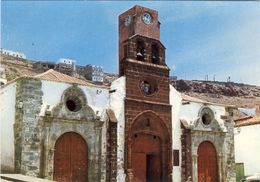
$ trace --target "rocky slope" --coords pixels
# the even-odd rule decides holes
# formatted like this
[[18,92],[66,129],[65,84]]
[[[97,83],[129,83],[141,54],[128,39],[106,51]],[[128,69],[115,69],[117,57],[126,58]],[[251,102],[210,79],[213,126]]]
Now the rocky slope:
[[229,82],[230,83],[224,82],[217,82],[203,81],[195,80],[191,81],[187,80],[171,80],[171,84],[179,91],[188,95],[202,99],[210,102],[226,104],[235,105],[239,107],[246,107],[250,108],[259,107],[260,105],[260,86],[249,85],[245,84]]

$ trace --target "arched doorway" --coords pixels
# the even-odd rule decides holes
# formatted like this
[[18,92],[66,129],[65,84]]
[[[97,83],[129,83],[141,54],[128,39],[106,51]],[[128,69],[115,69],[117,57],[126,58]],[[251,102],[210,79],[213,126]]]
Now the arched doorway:
[[217,158],[216,151],[214,146],[211,142],[207,141],[205,141],[200,144],[198,148],[198,182],[218,182],[218,171]]
[[87,149],[87,145],[85,141],[79,134],[71,132],[64,134],[58,138],[55,145],[54,158],[54,180],[60,182],[84,182],[88,181],[88,169],[87,162],[88,158]]
[[168,181],[169,172],[170,166],[170,158],[169,154],[170,148],[170,141],[167,129],[162,121],[159,117],[152,113],[145,113],[136,119],[131,128],[130,144],[128,152],[129,160],[129,164],[128,168],[132,169],[133,177],[133,182],[157,182]]

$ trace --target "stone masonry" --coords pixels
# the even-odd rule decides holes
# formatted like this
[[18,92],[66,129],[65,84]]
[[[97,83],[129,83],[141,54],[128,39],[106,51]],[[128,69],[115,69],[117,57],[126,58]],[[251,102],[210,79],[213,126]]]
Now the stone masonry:
[[15,141],[15,169],[17,173],[21,173],[26,175],[35,176],[39,176],[40,168],[40,153],[41,155],[40,141],[39,122],[38,124],[40,110],[41,108],[42,100],[41,81],[34,79],[23,79],[18,82],[17,86],[16,107],[16,116],[14,129]]

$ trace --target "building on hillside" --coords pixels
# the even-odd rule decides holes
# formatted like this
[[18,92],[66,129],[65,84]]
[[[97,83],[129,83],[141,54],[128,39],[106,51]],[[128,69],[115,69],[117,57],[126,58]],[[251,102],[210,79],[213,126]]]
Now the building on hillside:
[[84,76],[86,79],[91,81],[95,83],[103,83],[104,81],[104,74],[103,69],[101,66],[93,65],[89,65],[91,64],[84,66],[82,66],[76,65],[76,70],[77,74]]
[[71,59],[60,58],[58,62],[55,67],[55,71],[56,70],[62,73],[72,76],[74,75],[76,69],[75,65],[76,61]]
[[26,55],[24,53],[18,52],[13,51],[4,49],[1,48],[1,54],[2,54],[14,57],[19,58],[26,59]]
[[104,74],[103,69],[101,66],[91,65],[87,65],[85,68],[85,78],[93,82],[100,83],[102,83],[104,80],[103,76],[104,78]]
[[235,120],[235,137],[234,135],[235,142],[235,146],[236,164],[238,165],[242,165],[244,169],[245,170],[243,172],[245,176],[253,175],[260,172],[259,163],[260,165],[260,158],[256,156],[258,156],[260,152],[260,144],[259,140],[260,136],[260,115],[255,115],[251,116],[246,116]]
[[7,83],[6,74],[5,70],[5,66],[1,64],[0,65],[0,86],[1,86]]
[[55,63],[48,61],[38,61],[34,63],[33,64],[33,68],[38,72],[44,72],[50,69],[55,69],[56,65]]
[[179,182],[194,181],[203,181],[214,182],[218,181],[235,182],[235,175],[232,106],[225,106],[206,102],[180,94],[170,85],[169,70],[165,58],[165,48],[160,41],[160,24],[157,11],[139,6],[135,6],[119,16],[119,77],[108,86],[97,84],[70,76],[51,70],[35,76],[21,77],[10,82],[0,89],[0,98],[2,103],[0,109],[2,113],[0,117],[2,125],[1,130],[2,149],[1,156],[1,172],[14,172],[54,180],[60,182],[77,181],[81,182],[92,181],[144,182],[148,181],[165,182],[175,181]]

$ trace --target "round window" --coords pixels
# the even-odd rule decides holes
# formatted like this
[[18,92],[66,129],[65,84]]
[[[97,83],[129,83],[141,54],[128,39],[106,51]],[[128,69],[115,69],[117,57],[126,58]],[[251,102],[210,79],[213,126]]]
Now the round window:
[[150,95],[156,92],[158,89],[156,84],[155,81],[151,81],[143,80],[145,81],[141,81],[140,86],[140,88],[143,93],[147,95]]
[[202,120],[203,124],[208,125],[210,124],[212,119],[210,115],[211,114],[206,113],[202,115]]
[[81,101],[77,98],[68,98],[66,101],[66,106],[68,110],[72,112],[76,112],[80,110],[82,106],[81,103]]
[[201,120],[204,125],[209,125],[213,119],[214,117],[214,115],[211,109],[206,107],[205,109],[204,107],[201,113]]

